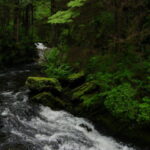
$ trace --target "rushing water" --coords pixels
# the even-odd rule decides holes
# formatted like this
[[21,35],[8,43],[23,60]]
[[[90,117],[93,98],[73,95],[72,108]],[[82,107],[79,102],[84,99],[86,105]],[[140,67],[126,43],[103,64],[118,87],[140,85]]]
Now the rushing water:
[[28,101],[28,89],[24,88],[24,83],[28,75],[38,75],[36,72],[37,69],[35,65],[28,65],[21,68],[13,69],[4,72],[0,72],[0,150],[131,150],[135,149],[127,146],[127,145],[116,142],[113,138],[102,135],[95,130],[93,125],[84,119],[82,118],[78,118],[64,111],[54,111],[47,107],[39,106],[32,104]]
[[49,50],[51,49],[47,47],[42,43],[35,43],[36,48],[38,52],[39,59],[38,62],[41,63],[43,62],[44,58],[45,51],[49,49]]

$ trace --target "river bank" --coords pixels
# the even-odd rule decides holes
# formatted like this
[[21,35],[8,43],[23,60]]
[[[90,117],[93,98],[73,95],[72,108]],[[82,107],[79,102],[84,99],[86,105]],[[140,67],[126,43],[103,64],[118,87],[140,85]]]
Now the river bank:
[[[97,131],[91,123],[85,119],[76,117],[64,111],[55,111],[49,108],[44,106],[38,105],[30,101],[28,96],[30,91],[24,86],[24,84],[28,76],[41,76],[41,73],[39,71],[39,67],[35,64],[31,64],[23,66],[14,68],[9,68],[9,70],[0,72],[0,134],[0,149],[3,150],[51,150],[85,150],[131,150],[135,149],[125,144],[115,140],[109,136],[105,136]],[[90,132],[86,129],[85,124],[91,131]]]
[[[148,126],[144,127],[146,126],[139,125],[134,122],[130,122],[122,120],[111,115],[111,113],[104,107],[103,102],[102,100],[95,103],[93,103],[89,108],[86,102],[85,104],[84,98],[90,97],[94,97],[97,92],[99,91],[99,87],[93,82],[86,82],[84,76],[84,75],[81,71],[81,73],[74,74],[65,79],[61,79],[59,80],[55,78],[35,77],[30,77],[27,79],[26,84],[31,91],[30,94],[30,100],[39,104],[42,104],[51,108],[55,110],[65,110],[77,116],[82,117],[88,118],[90,120],[96,125],[97,129],[101,131],[101,130],[106,134],[108,134],[112,136],[127,142],[127,141],[146,149],[149,149],[150,137],[149,129]],[[83,127],[87,129],[87,131],[88,131],[92,130],[87,126],[83,124]]]

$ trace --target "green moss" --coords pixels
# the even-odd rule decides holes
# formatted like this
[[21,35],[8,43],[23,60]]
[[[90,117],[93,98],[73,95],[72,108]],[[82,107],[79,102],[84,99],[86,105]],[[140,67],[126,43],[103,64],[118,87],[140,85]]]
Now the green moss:
[[44,92],[40,93],[32,97],[31,100],[35,101],[36,102],[46,101],[50,101],[50,99],[52,96],[52,94],[48,92]]
[[82,96],[89,93],[94,91],[97,87],[97,85],[93,82],[92,81],[90,82],[84,83],[84,84],[78,87],[71,92],[73,92],[72,97],[74,99],[80,98]]
[[139,109],[138,118],[138,122],[141,123],[150,123],[150,103],[143,103],[139,105]]
[[68,80],[70,81],[74,81],[82,78],[86,75],[85,74],[82,70],[81,72],[75,73],[72,74],[68,76]]
[[33,90],[40,91],[47,89],[54,89],[60,92],[62,91],[62,88],[58,80],[54,78],[39,77],[28,77],[27,82],[26,80],[26,85],[27,85],[29,89]]
[[127,83],[125,83],[113,88],[112,89],[112,90],[107,92],[107,94],[106,99],[104,103],[106,108],[116,117],[123,118],[129,120],[127,119],[135,120],[137,115],[138,109],[138,102],[134,100],[134,95],[136,94],[136,90],[132,88],[131,84]]
[[59,98],[54,96],[49,92],[43,92],[41,93],[40,93],[32,97],[31,100],[37,103],[40,103],[46,106],[48,106],[52,108],[53,109],[64,108],[69,105],[64,101],[60,99]]

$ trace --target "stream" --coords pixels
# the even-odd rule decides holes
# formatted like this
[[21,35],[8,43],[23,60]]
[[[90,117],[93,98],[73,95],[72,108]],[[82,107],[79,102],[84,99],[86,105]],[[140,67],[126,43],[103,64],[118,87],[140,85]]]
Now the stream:
[[28,101],[28,94],[29,90],[24,86],[25,81],[28,76],[38,76],[39,69],[36,64],[31,64],[0,72],[0,150],[137,150],[137,148],[133,148],[128,145],[115,140],[111,137],[104,136],[97,131],[92,124],[85,119],[76,117],[64,111],[54,111],[47,107],[35,105]]

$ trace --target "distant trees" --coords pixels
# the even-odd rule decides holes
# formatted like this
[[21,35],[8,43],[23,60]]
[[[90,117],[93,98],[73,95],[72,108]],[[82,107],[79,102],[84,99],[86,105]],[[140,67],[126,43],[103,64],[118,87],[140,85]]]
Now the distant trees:
[[63,45],[71,46],[72,54],[73,56],[75,49],[81,49],[77,52],[80,53],[85,54],[85,48],[88,53],[85,55],[89,55],[102,52],[102,53],[111,52],[126,52],[131,50],[142,52],[146,57],[148,52],[149,46],[150,33],[149,0],[104,0],[96,1],[98,0],[29,0],[0,0],[0,35],[1,39],[0,44],[2,48],[2,43],[8,47],[8,42],[11,46],[11,42],[15,43],[19,43],[23,44],[26,41],[44,41],[50,44],[51,47],[59,45]]
[[[0,32],[3,32],[2,27],[4,27],[7,31],[9,30],[12,34],[10,35],[14,37],[12,38],[15,39],[17,41],[19,41],[19,35],[20,37],[22,33],[28,33],[28,31],[33,22],[33,7],[32,0],[28,0],[24,1],[20,0],[13,0],[15,1],[7,0],[5,1],[1,0],[0,3],[1,18],[0,19]],[[13,32],[11,31],[12,29],[13,31]],[[5,27],[4,25],[5,23]],[[5,32],[4,33],[5,35]]]
[[[22,56],[26,56],[25,57],[29,54],[33,53],[34,46],[33,45],[33,31],[32,33],[33,27],[33,0],[0,0],[0,47],[0,56],[1,54],[0,64],[6,62],[11,64],[12,62],[10,61],[14,60],[12,61],[21,60],[13,59],[13,58]],[[31,49],[31,53],[30,51]]]
[[77,99],[82,103],[79,107],[85,106],[89,113],[93,106],[94,106],[93,110],[103,108],[113,116],[122,121],[127,122],[131,125],[133,123],[146,127],[149,127],[150,121],[150,77],[149,78],[150,70],[150,0],[62,0],[56,2],[55,8],[56,12],[49,17],[48,22],[50,26],[55,27],[53,38],[54,36],[55,42],[50,41],[53,47],[46,55],[45,71],[49,77],[53,76],[61,79],[65,77],[73,71],[84,71],[87,76],[85,77],[86,82],[92,82],[98,86],[99,86],[99,90],[93,90],[95,93],[89,92]]
[[[62,6],[62,7],[54,7],[58,11],[54,15],[50,16],[49,20],[48,22],[52,24],[61,24],[60,28],[62,28],[60,31],[60,35],[63,33],[61,33],[65,24],[65,31],[67,26],[70,34],[69,37],[74,41],[73,43],[87,47],[90,45],[90,47],[97,48],[106,51],[113,51],[117,52],[129,50],[131,47],[137,51],[147,51],[145,48],[145,44],[148,45],[148,38],[150,35],[150,31],[149,22],[150,24],[149,15],[149,0],[142,0],[144,1],[139,0],[135,1],[136,0],[103,0],[99,1],[93,0],[73,0],[67,1],[63,0],[56,3],[62,3],[62,2],[66,3],[66,7]],[[59,6],[59,4],[55,5]]]

